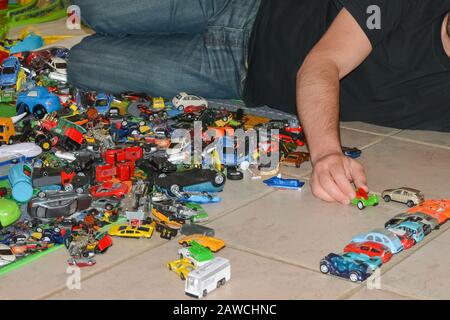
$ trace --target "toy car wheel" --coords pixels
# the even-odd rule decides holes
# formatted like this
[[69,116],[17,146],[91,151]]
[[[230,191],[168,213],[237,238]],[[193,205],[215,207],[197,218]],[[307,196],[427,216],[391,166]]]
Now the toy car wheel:
[[125,120],[121,122],[121,127],[126,127],[128,125],[128,121]]
[[21,103],[17,106],[16,111],[16,113],[19,114],[25,113],[30,114],[28,105],[25,104],[25,103]]
[[223,185],[225,181],[225,178],[223,174],[222,173],[218,173],[214,178],[213,184],[215,187],[219,187]]
[[184,281],[185,279],[185,277],[183,273],[180,273],[180,279]]
[[45,151],[49,151],[51,148],[51,143],[49,141],[45,140],[44,140],[40,143],[40,147]]
[[172,271],[172,268],[170,264],[167,265],[169,270]]
[[38,119],[42,119],[45,115],[47,112],[43,105],[36,105],[33,109],[33,113],[34,117]]
[[365,209],[365,204],[364,206],[363,202],[359,201],[357,204],[358,209],[361,210]]
[[206,297],[208,292],[207,292],[206,288],[203,292],[203,297]]
[[184,106],[182,105],[181,105],[176,108],[180,111],[183,111],[184,110]]
[[383,197],[383,198],[385,202],[390,202],[391,201],[391,197],[387,195]]
[[182,245],[182,247],[186,248],[187,246],[188,248],[188,243],[187,242],[183,242]]
[[140,121],[139,124],[140,127],[146,126],[146,122],[144,121]]
[[46,193],[42,191],[38,193],[38,197],[41,198],[41,199],[46,197]]
[[112,210],[113,209],[113,205],[108,203],[108,204],[105,205],[105,209],[108,211]]
[[69,192],[74,190],[74,188],[72,184],[65,184],[64,187],[64,191]]
[[180,187],[177,185],[175,184],[170,187],[170,192],[174,195],[178,194],[180,191]]
[[43,232],[43,229],[39,227],[37,229],[36,227],[36,232],[41,233]]
[[413,206],[414,208],[415,204],[412,200],[408,200],[410,201],[406,201],[408,202],[406,203],[408,207],[412,208]]
[[354,282],[358,282],[359,278],[357,273],[355,272],[351,272],[349,276],[350,281]]
[[155,119],[156,118],[152,115],[149,115],[148,117],[149,121],[154,121]]
[[329,273],[329,269],[328,265],[324,263],[325,264],[321,264],[320,266],[320,270],[323,274],[327,274]]
[[242,180],[244,177],[243,173],[241,171],[235,170],[228,170],[227,173],[227,178],[230,180]]

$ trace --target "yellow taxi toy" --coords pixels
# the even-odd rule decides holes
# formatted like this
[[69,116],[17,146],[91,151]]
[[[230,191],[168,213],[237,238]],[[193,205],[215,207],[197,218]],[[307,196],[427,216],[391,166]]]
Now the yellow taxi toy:
[[149,239],[152,237],[155,227],[155,225],[156,224],[152,223],[148,225],[135,226],[125,225],[119,225],[113,226],[109,229],[108,234],[111,236],[115,236],[133,238],[145,238]]
[[167,268],[168,266],[169,270],[173,271],[182,279],[180,280],[184,280],[188,277],[187,276],[191,271],[195,270],[195,266],[191,263],[189,259],[185,258],[183,259],[177,260],[167,263]]

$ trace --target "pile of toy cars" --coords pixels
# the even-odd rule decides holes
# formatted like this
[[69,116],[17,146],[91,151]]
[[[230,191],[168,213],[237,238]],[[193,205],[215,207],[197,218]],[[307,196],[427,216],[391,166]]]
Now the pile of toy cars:
[[[279,164],[298,167],[310,158],[307,153],[296,152],[297,147],[305,145],[303,133],[298,124],[287,120],[276,120],[245,114],[242,109],[231,111],[224,108],[212,108],[203,97],[182,92],[171,98],[154,97],[145,93],[125,92],[118,94],[80,90],[67,83],[67,59],[71,59],[69,49],[57,47],[27,52],[9,51],[18,40],[6,40],[0,54],[0,268],[49,249],[65,246],[69,254],[68,264],[80,267],[96,265],[95,256],[106,252],[113,244],[113,238],[139,238],[150,239],[156,232],[161,238],[169,240],[180,235],[180,260],[168,263],[168,267],[186,281],[186,294],[201,298],[230,279],[230,261],[212,254],[224,247],[224,241],[214,237],[214,230],[203,225],[209,218],[201,204],[221,202],[219,194],[224,188],[226,180],[242,180],[245,172],[250,172],[254,178],[278,173]],[[256,149],[241,148],[243,142],[233,134],[238,129],[256,131]],[[278,178],[266,184],[280,188],[301,188],[302,182]],[[197,160],[195,156],[195,125],[200,121],[201,151]],[[262,164],[259,160],[263,154],[269,156],[276,154],[275,161]],[[179,130],[186,134],[178,135]]]
[[389,262],[394,255],[406,250],[423,241],[425,237],[438,228],[450,218],[450,200],[424,200],[423,194],[418,190],[406,188],[384,190],[382,197],[386,202],[395,201],[406,203],[410,209],[405,213],[398,214],[387,222],[385,226],[357,236],[352,239],[350,244],[345,247],[342,254],[331,253],[320,261],[320,271],[325,274],[329,274],[356,282],[363,282],[373,275],[375,271],[385,263]]

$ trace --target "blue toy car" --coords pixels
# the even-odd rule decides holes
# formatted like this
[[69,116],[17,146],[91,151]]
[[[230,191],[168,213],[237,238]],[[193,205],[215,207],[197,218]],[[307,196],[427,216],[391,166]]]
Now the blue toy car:
[[37,86],[37,87],[27,91],[19,93],[16,103],[16,108],[17,114],[28,113],[32,113],[38,119],[42,119],[47,113],[51,113],[57,111],[61,108],[61,102],[58,96],[52,93],[50,93],[46,87]]
[[410,221],[406,221],[394,226],[389,228],[389,230],[395,233],[398,232],[411,234],[413,239],[414,239],[415,243],[419,243],[423,240],[425,236],[424,231],[423,224],[416,222]]
[[94,106],[98,112],[98,113],[103,115],[107,113],[110,110],[111,104],[113,101],[113,96],[105,93],[98,93],[96,97],[96,100]]
[[271,187],[283,189],[298,190],[299,190],[303,187],[305,183],[296,179],[284,179],[280,177],[273,177],[271,178],[263,181],[264,184]]
[[321,260],[320,265],[320,271],[324,274],[329,274],[348,279],[353,282],[362,282],[371,276],[373,272],[370,266],[363,262],[355,261],[351,259],[332,253]]
[[19,74],[20,69],[21,67],[20,62],[18,58],[14,56],[9,57],[3,61],[2,68],[0,75],[0,88],[8,87],[12,87],[16,85]]
[[374,271],[379,267],[382,265],[382,259],[377,256],[375,257],[371,257],[367,256],[369,255],[352,252],[347,252],[342,255],[342,258],[343,257],[357,263],[365,263]]
[[360,149],[356,148],[354,148],[342,147],[342,152],[347,156],[354,159],[359,158],[361,156],[362,152]]
[[43,46],[44,45],[44,41],[42,37],[33,33],[30,33],[22,40],[13,45],[13,46],[9,47],[10,54],[14,54],[22,52],[31,51],[39,48]]
[[355,242],[357,243],[369,241],[375,242],[384,245],[390,249],[393,254],[401,252],[404,248],[398,236],[392,232],[388,230],[384,229],[376,229],[372,231],[364,234],[361,234],[353,238],[351,242]]

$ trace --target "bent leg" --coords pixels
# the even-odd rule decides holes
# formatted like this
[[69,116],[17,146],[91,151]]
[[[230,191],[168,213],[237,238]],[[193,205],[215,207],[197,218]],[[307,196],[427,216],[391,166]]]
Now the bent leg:
[[141,35],[152,33],[199,33],[205,30],[209,20],[222,10],[230,0],[118,0],[72,0],[72,3],[80,7],[82,20],[99,34],[117,36],[123,36],[128,34]]
[[[192,92],[207,98],[217,98],[224,99],[240,97],[242,69],[244,56],[243,51],[243,45],[231,48],[218,46],[216,41],[208,41],[206,35],[196,34],[181,34],[161,35],[129,36],[122,38],[107,37],[99,35],[94,35],[85,39],[71,50],[68,61],[68,79],[71,84],[79,88],[117,93],[128,91],[146,92],[152,95],[171,98],[180,91]],[[227,41],[227,38],[242,43],[235,39],[239,35],[227,34],[220,34],[220,38]]]

